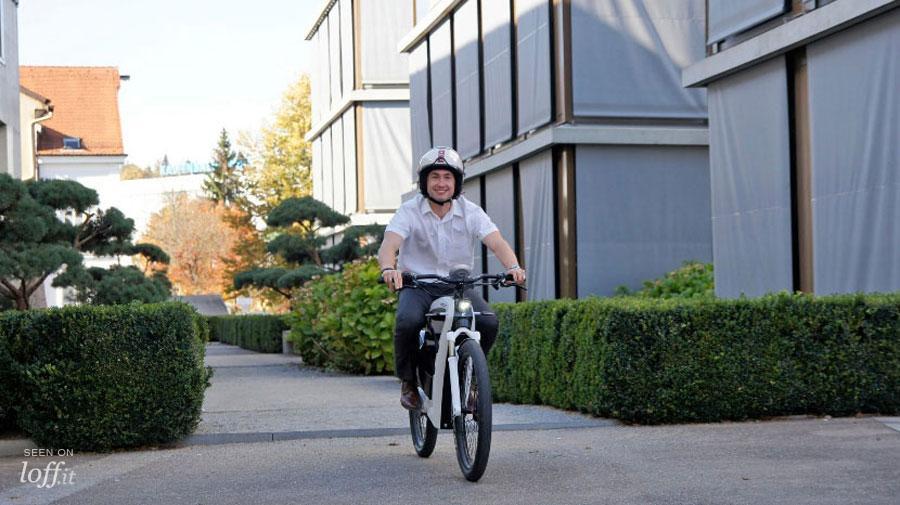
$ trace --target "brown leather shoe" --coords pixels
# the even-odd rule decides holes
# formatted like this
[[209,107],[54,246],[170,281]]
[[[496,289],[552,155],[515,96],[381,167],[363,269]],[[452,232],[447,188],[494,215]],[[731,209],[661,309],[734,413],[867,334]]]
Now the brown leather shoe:
[[411,411],[417,411],[421,410],[421,400],[416,386],[414,382],[405,381],[401,381],[401,397],[400,402],[402,407]]

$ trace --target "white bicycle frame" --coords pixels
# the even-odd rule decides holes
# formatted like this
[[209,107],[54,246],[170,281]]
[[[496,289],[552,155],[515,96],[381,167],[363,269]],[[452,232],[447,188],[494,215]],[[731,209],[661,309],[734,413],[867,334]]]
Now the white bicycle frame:
[[[439,307],[444,309],[444,322],[441,333],[438,339],[438,348],[435,358],[435,371],[432,381],[432,392],[433,398],[429,398],[421,386],[418,390],[424,410],[434,426],[439,427],[441,423],[443,402],[443,384],[446,367],[449,366],[449,370],[451,401],[451,420],[462,414],[459,376],[456,372],[458,364],[457,349],[455,343],[461,334],[465,334],[470,338],[480,343],[480,333],[475,330],[475,317],[472,317],[471,328],[460,328],[451,331],[455,313],[455,299],[451,296],[446,296],[438,299],[431,305],[432,309]],[[478,316],[479,312],[474,312],[472,316]]]

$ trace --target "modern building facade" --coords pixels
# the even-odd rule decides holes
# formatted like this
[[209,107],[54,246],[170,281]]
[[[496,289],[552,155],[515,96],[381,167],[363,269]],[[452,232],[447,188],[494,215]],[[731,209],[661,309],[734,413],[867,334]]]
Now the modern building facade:
[[412,28],[415,5],[412,0],[325,0],[305,37],[312,45],[316,61],[311,75],[312,93],[312,128],[306,137],[312,145],[313,196],[337,211],[351,216],[352,224],[386,224],[401,202],[400,196],[405,191],[411,157],[407,57],[396,51],[398,40]]
[[0,0],[0,173],[6,173],[21,179],[20,170],[21,155],[20,136],[19,89],[19,70],[17,16],[18,0]]
[[[432,146],[454,146],[468,162],[464,196],[482,205],[514,247],[529,272],[528,300],[613,294],[620,285],[638,289],[643,281],[658,277],[689,260],[712,261],[708,158],[706,90],[682,88],[681,71],[705,56],[704,0],[444,0],[418,3],[416,26],[400,41],[399,50],[409,54],[411,128],[413,161]],[[478,260],[485,271],[498,272],[501,264],[489,255]],[[491,301],[510,301],[515,294],[505,290],[487,293]]]
[[707,57],[684,70],[683,81],[686,86],[707,88],[709,97],[712,210],[716,292],[721,297],[752,296],[783,290],[822,294],[900,290],[900,53],[900,2],[893,0],[746,0],[741,2],[708,0]]

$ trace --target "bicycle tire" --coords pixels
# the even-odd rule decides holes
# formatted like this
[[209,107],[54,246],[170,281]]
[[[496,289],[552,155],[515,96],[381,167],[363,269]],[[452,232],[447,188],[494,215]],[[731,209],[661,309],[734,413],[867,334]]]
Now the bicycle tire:
[[418,411],[409,411],[409,419],[412,439],[414,448],[418,456],[425,458],[429,457],[434,450],[436,443],[438,432],[437,428],[433,425],[424,412]]
[[460,376],[460,393],[463,413],[454,420],[454,429],[457,458],[461,471],[467,480],[475,482],[481,478],[487,466],[490,451],[492,424],[492,398],[490,381],[486,359],[479,343],[474,340],[467,340],[459,348],[458,372]]

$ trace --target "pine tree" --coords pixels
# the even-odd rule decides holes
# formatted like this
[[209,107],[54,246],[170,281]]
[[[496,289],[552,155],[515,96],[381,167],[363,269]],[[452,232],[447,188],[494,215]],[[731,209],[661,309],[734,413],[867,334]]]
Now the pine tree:
[[241,182],[241,171],[246,162],[244,155],[233,150],[227,131],[223,127],[216,147],[213,152],[213,160],[209,165],[212,170],[208,175],[203,184],[203,189],[208,199],[214,202],[223,204],[227,207],[235,203],[242,197]]

